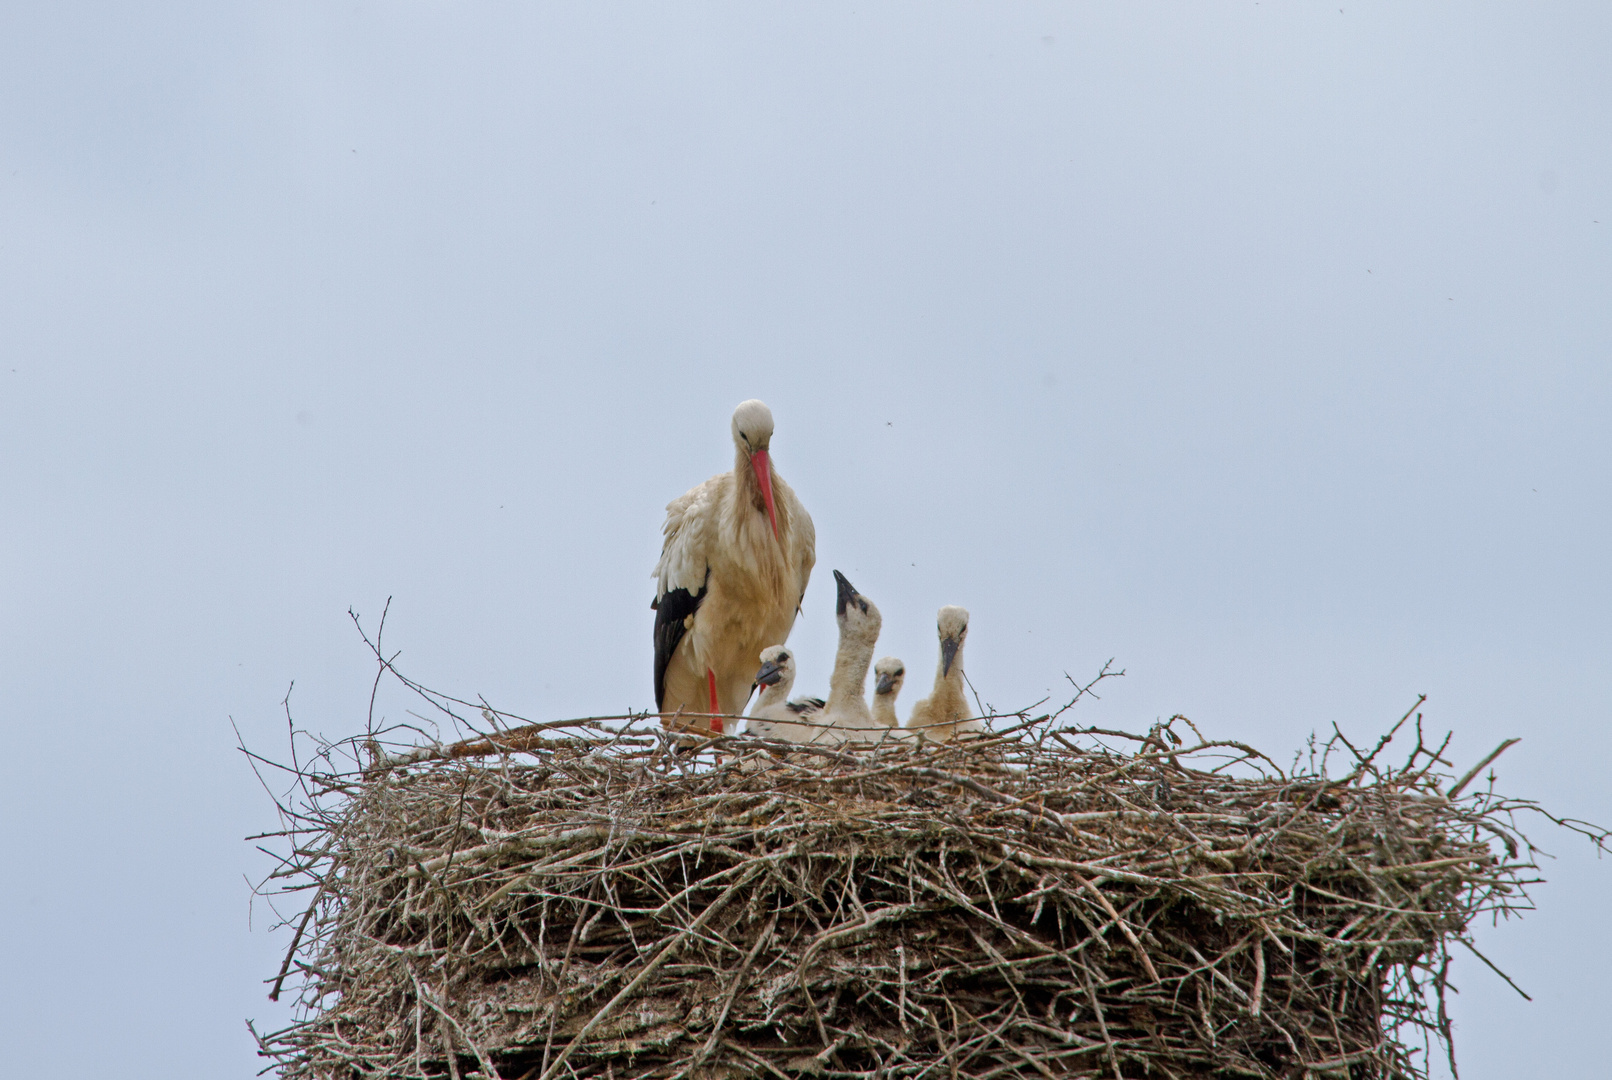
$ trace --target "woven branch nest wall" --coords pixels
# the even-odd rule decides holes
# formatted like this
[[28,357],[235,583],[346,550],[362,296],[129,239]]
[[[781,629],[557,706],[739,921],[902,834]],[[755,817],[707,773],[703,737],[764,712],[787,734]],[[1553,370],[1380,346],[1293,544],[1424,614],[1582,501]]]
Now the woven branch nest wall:
[[303,767],[279,883],[302,889],[289,977],[301,989],[302,1021],[259,1040],[283,1078],[832,1077],[1421,1077],[1448,1028],[1442,1007],[1447,948],[1478,914],[1521,906],[1531,852],[1492,797],[1447,798],[1422,746],[1397,770],[1357,764],[1343,779],[1286,775],[1272,765],[1228,775],[1219,743],[1180,749],[1153,735],[1133,755],[1030,727],[967,745],[775,754],[729,737],[692,754],[649,728],[523,739],[520,751],[352,771]]

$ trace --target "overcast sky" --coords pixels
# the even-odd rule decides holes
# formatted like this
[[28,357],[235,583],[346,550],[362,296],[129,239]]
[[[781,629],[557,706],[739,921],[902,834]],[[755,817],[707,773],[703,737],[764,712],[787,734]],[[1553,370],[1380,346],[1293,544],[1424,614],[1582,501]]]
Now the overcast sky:
[[[1211,732],[1290,756],[1312,730],[1373,737],[1417,697],[1463,770],[1508,735],[1523,737],[1498,766],[1504,789],[1577,817],[1612,823],[1612,9],[1604,4],[665,4],[617,5],[579,4],[32,4],[0,8],[0,807],[8,864],[0,879],[0,1034],[7,1076],[250,1077],[260,1066],[242,1021],[286,1022],[264,993],[285,946],[245,884],[270,866],[242,837],[275,824],[271,804],[234,748],[231,717],[254,749],[283,754],[287,686],[298,722],[336,738],[362,729],[372,674],[347,609],[373,623],[392,596],[387,638],[416,679],[541,720],[651,706],[651,579],[666,501],[732,463],[728,414],[748,396],[774,408],[774,462],[816,519],[819,565],[794,636],[803,692],[827,689],[836,567],[884,610],[882,644],[927,683],[940,604],[971,609],[967,670],[986,701],[1017,708],[1114,659],[1127,673],[1079,718],[1133,728],[1180,711]],[[1596,1075],[1612,1053],[1612,862],[1542,827],[1548,862],[1535,916],[1478,933],[1481,946],[1535,998],[1527,1004],[1474,960],[1457,958],[1456,1033],[1468,1079]]]

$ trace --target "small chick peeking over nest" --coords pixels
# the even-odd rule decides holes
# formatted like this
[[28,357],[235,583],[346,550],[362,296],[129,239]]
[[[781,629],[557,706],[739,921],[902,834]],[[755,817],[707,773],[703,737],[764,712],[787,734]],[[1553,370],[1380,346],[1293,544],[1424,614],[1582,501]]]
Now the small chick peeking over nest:
[[794,657],[786,646],[775,645],[761,651],[760,658],[762,662],[755,679],[760,693],[746,720],[745,734],[791,742],[809,743],[824,730],[818,720],[826,705],[821,698],[806,698],[795,701],[787,700],[796,676]]
[[884,657],[874,664],[875,687],[871,712],[874,723],[891,729],[900,727],[895,706],[896,700],[904,681],[904,664],[899,658]]
[[985,731],[979,719],[970,719],[973,715],[965,694],[963,668],[963,646],[968,630],[969,614],[965,608],[949,605],[939,609],[937,623],[940,651],[934,686],[931,695],[915,704],[907,722],[907,730],[922,730],[931,741],[942,742],[950,741],[960,736]]

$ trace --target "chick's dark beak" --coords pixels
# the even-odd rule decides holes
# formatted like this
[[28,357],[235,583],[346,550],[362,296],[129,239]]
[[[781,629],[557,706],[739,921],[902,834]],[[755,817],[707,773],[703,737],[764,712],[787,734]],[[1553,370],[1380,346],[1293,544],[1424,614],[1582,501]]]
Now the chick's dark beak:
[[952,665],[961,646],[961,637],[949,637],[942,640],[941,647],[943,665],[942,676],[949,675],[949,670]]
[[836,615],[842,617],[845,613],[848,605],[856,600],[859,595],[856,590],[840,571],[833,571],[837,586]]
[[763,664],[759,670],[755,680],[757,686],[764,687],[773,685],[780,681],[784,670],[776,663],[770,661]]
[[881,695],[889,693],[893,687],[894,683],[893,675],[887,673],[883,673],[879,675],[876,685],[876,693]]

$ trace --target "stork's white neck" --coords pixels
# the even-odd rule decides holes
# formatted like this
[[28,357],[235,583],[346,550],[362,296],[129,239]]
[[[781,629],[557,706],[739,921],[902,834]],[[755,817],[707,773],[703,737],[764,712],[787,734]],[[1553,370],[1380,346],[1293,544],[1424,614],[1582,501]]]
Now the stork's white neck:
[[[753,494],[756,498],[760,499],[760,488],[752,464],[752,459],[748,450],[743,445],[736,445],[734,472],[736,478],[739,482],[739,487],[745,492],[747,496]],[[768,459],[768,468],[770,473],[772,467],[769,452]]]
[[[732,521],[748,523],[751,528],[759,521],[759,528],[771,534],[771,525],[767,517],[766,503],[749,454],[744,447],[738,446],[736,452],[733,475],[734,482],[730,492]],[[780,530],[787,531],[789,522],[787,500],[780,497],[780,490],[789,490],[779,480],[769,455],[766,466],[773,489],[775,509]]]
[[895,693],[879,694],[875,693],[871,711],[873,720],[880,725],[893,728],[900,726],[895,709]]
[[781,706],[786,703],[793,683],[793,677],[792,673],[787,673],[776,683],[762,687],[755,704],[752,708],[750,715],[755,716],[761,715],[761,710]]
[[871,718],[864,694],[867,675],[870,668],[877,639],[877,628],[871,635],[854,630],[842,628],[831,681],[827,711],[837,716],[851,712]]
[[960,642],[953,658],[949,672],[942,673],[945,661],[943,646],[937,666],[932,698],[939,700],[942,693],[955,694],[958,699],[966,701],[964,693],[963,661],[964,643]]

